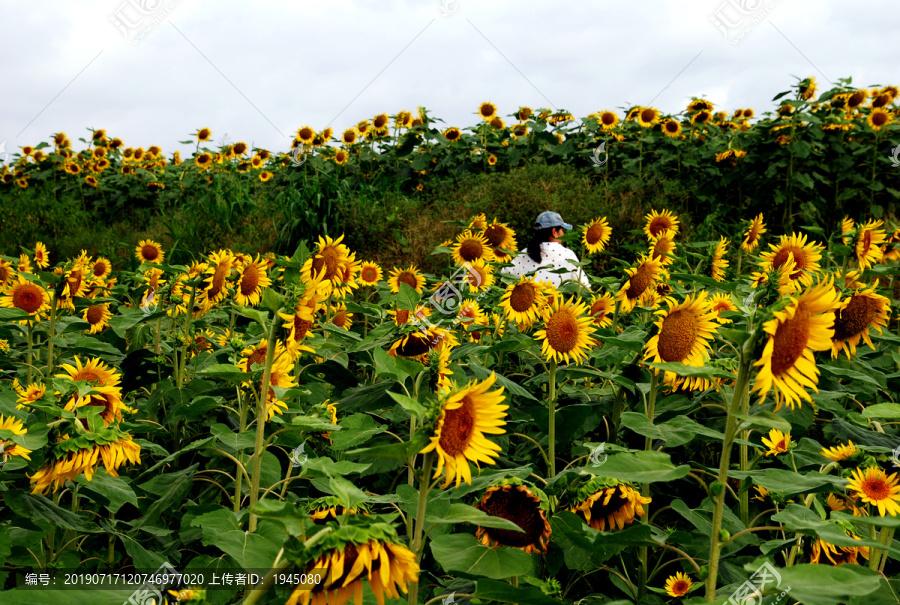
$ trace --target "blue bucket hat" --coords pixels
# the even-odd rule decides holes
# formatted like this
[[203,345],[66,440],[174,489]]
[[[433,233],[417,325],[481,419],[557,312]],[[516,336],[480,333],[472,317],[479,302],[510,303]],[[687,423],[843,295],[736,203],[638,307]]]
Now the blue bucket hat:
[[555,227],[563,228],[567,230],[573,229],[572,225],[563,221],[563,220],[559,213],[551,211],[545,211],[536,218],[533,228],[537,230]]

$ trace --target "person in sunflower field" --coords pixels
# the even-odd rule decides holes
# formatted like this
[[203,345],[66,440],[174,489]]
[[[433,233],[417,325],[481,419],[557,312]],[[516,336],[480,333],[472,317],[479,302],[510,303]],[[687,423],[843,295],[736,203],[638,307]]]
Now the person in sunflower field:
[[[565,222],[558,212],[546,211],[536,217],[533,227],[533,236],[527,246],[526,253],[519,253],[513,260],[510,267],[503,269],[503,273],[519,277],[534,273],[535,281],[547,282],[555,287],[568,280],[580,281],[583,286],[590,291],[590,285],[587,276],[581,268],[575,264],[579,262],[578,256],[571,250],[565,247],[560,241],[566,231],[573,228],[571,224]],[[560,269],[567,269],[567,272],[554,272]]]

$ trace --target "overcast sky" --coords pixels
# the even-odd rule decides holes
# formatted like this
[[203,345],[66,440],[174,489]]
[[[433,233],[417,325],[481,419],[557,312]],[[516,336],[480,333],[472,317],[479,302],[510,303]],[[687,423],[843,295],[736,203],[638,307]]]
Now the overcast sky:
[[895,0],[651,0],[516,0],[296,0],[239,2],[230,0],[0,0],[0,141],[8,152],[46,139],[62,129],[75,141],[91,128],[104,128],[130,146],[159,145],[169,155],[201,127],[211,127],[215,141],[243,141],[274,150],[287,150],[297,128],[307,124],[319,131],[330,124],[337,132],[379,112],[393,113],[423,105],[449,125],[473,125],[479,102],[493,101],[505,117],[522,105],[568,110],[578,118],[599,110],[651,104],[664,112],[679,113],[692,96],[705,97],[722,109],[753,107],[758,114],[772,108],[771,98],[800,78],[815,75],[821,91],[839,78],[851,77],[857,86],[900,84],[896,39],[900,6]]

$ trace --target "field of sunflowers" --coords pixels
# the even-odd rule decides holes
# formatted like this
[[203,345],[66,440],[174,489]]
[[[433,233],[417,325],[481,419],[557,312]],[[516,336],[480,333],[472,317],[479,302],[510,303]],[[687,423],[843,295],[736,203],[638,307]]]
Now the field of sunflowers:
[[[857,89],[847,80],[819,96],[810,77],[756,121],[752,108],[718,113],[708,100],[695,99],[676,117],[649,107],[602,111],[577,121],[569,113],[519,107],[508,127],[490,102],[478,106],[479,125],[442,127],[423,110],[379,115],[341,133],[299,128],[291,153],[273,153],[238,142],[212,148],[210,128],[198,129],[192,158],[129,146],[95,128],[77,152],[66,134],[24,149],[0,170],[0,199],[15,209],[0,216],[0,600],[5,605],[313,604],[718,604],[896,605],[900,598],[900,360],[900,231],[895,204],[900,192],[888,145],[897,131],[897,87]],[[445,218],[452,201],[427,197],[451,179],[569,163],[590,174],[595,189],[611,192],[640,180],[661,191],[690,190],[684,207],[653,206],[632,221],[586,204],[554,208],[575,225],[562,242],[578,254],[590,288],[575,280],[555,286],[503,272],[528,241],[536,207],[514,190],[495,207]],[[101,227],[113,215],[135,220],[142,211],[168,219],[166,237],[135,235],[126,245],[69,251],[80,219]],[[385,245],[412,237],[396,225],[429,217],[442,224],[423,254],[384,254]],[[267,203],[272,237],[253,246],[201,243],[245,230]],[[344,232],[348,199],[368,214]],[[422,206],[389,206],[388,195]]]
[[[137,271],[118,270],[105,257],[58,258],[40,242],[17,259],[0,259],[0,443],[2,447],[0,556],[5,603],[314,603],[717,603],[891,604],[900,592],[900,547],[894,537],[900,518],[900,402],[900,340],[897,314],[900,234],[879,220],[845,221],[823,237],[801,233],[772,236],[763,214],[746,221],[738,238],[686,242],[673,212],[648,213],[640,248],[609,275],[553,286],[501,271],[526,237],[495,217],[475,216],[434,250],[445,270],[426,275],[413,266],[384,267],[357,257],[339,238],[324,237],[286,257],[218,249],[187,265],[170,264],[163,246],[145,239],[134,249]],[[569,244],[587,264],[618,236],[601,216],[569,232]]]

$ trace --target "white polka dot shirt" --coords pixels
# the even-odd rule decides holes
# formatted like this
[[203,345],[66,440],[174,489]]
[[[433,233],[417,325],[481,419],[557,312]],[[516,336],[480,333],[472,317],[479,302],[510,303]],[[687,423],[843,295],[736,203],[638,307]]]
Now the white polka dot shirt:
[[[534,262],[525,250],[521,251],[513,260],[511,266],[503,269],[503,273],[518,276],[534,273],[534,280],[546,282],[558,288],[563,281],[570,280],[580,281],[586,288],[590,288],[590,284],[585,274],[581,268],[573,264],[579,262],[578,256],[574,252],[557,242],[543,242],[541,246],[542,260],[540,264]],[[569,269],[564,273],[551,273],[559,269]]]

